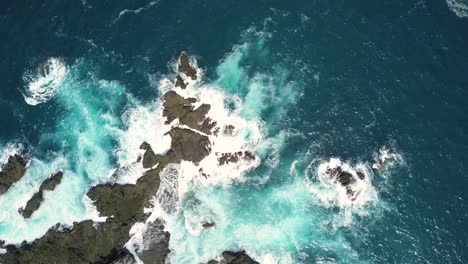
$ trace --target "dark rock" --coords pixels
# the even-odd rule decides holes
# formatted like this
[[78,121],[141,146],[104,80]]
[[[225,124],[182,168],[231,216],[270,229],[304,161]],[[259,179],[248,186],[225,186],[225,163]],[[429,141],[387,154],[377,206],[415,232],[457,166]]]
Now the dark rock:
[[[48,230],[44,236],[30,243],[24,243],[20,246],[12,245],[6,245],[7,252],[0,255],[0,263],[11,264],[24,264],[63,263],[73,264],[90,263],[132,263],[133,258],[125,248],[125,244],[130,240],[129,231],[136,222],[145,222],[149,216],[143,211],[145,207],[151,206],[151,200],[158,191],[160,183],[159,173],[170,163],[179,163],[183,160],[198,163],[211,152],[211,143],[206,135],[214,125],[206,116],[210,106],[205,104],[194,110],[191,104],[195,102],[194,98],[185,99],[172,92],[165,94],[164,115],[170,120],[177,118],[184,124],[203,133],[188,129],[175,127],[169,131],[172,141],[170,150],[164,155],[155,155],[148,143],[142,143],[141,148],[145,150],[142,161],[145,168],[153,168],[148,170],[133,184],[120,185],[111,183],[94,186],[88,191],[87,195],[94,203],[101,216],[107,216],[106,222],[96,223],[90,220],[75,223],[72,228],[65,228],[58,225]],[[148,237],[154,240],[149,247],[138,251],[140,257],[150,263],[164,263],[169,251],[168,246],[170,234],[164,231],[161,223],[148,227]],[[26,163],[19,156],[10,158],[0,174],[0,186],[9,186],[24,175]],[[190,66],[187,55],[181,54],[179,67],[181,72],[191,77],[196,75],[196,70]],[[56,187],[56,183],[49,183],[44,188]]]
[[337,167],[337,168],[327,170],[327,173],[331,179],[333,179],[337,181],[343,186],[347,186],[355,182],[356,181],[351,173],[344,171],[343,171],[341,167]]
[[144,230],[143,236],[145,239],[145,248],[136,248],[136,253],[141,260],[145,263],[160,264],[164,264],[167,257],[170,252],[169,248],[169,244],[170,236],[169,232],[164,231],[164,227],[160,220],[158,219],[153,222],[148,224],[145,231]]
[[125,248],[117,252],[117,254],[110,259],[109,260],[107,263],[116,264],[135,264],[137,263],[133,255],[128,249]]
[[207,228],[209,228],[215,226],[215,223],[213,222],[206,222],[202,224],[202,227]]
[[358,171],[357,174],[358,178],[361,180],[363,180],[365,178],[365,174],[362,172]]
[[188,129],[177,128],[173,128],[170,132],[172,139],[171,147],[170,151],[170,156],[174,157],[178,160],[182,160],[191,161],[195,163],[199,162],[209,154],[211,150],[211,143],[208,138],[208,137]]
[[39,191],[33,195],[33,196],[27,203],[24,209],[20,209],[20,212],[24,218],[30,218],[33,213],[39,208],[44,198],[43,195],[44,195],[44,191],[53,191],[57,185],[61,182],[63,176],[63,172],[58,172],[48,179],[43,182],[40,187]]
[[2,166],[2,170],[0,172],[0,195],[6,193],[11,186],[13,184],[20,180],[24,175],[26,171],[26,167],[27,163],[20,155],[9,156],[7,163]]
[[104,257],[103,259],[96,262],[93,264],[109,264],[107,263],[116,264],[135,264],[137,263],[132,253],[126,248],[119,249],[115,248],[113,249],[112,249],[110,254]]
[[143,168],[150,168],[159,163],[160,161],[160,160],[159,156],[154,153],[150,146],[147,142],[144,142],[140,147],[140,149],[146,150],[143,156],[142,165],[143,163]]
[[185,82],[180,75],[177,75],[176,78],[175,86],[184,89],[187,87],[187,83],[185,83]]
[[226,135],[233,135],[235,128],[233,125],[228,125],[224,127],[223,133]]
[[207,263],[209,264],[258,264],[260,263],[254,260],[249,256],[248,256],[244,250],[238,252],[228,251],[224,251],[222,254],[223,259],[220,261],[211,260]]
[[216,126],[216,122],[207,117],[207,114],[210,109],[210,105],[206,104],[203,104],[196,109],[195,110],[193,103],[197,102],[195,98],[185,98],[179,95],[172,90],[164,95],[164,100],[163,107],[164,105],[163,115],[166,119],[166,124],[172,123],[171,122],[176,119],[179,119],[180,124],[185,125],[193,129],[198,130],[206,134],[211,134],[211,130]]
[[205,174],[202,168],[200,168],[199,171],[200,175],[201,175],[206,178],[207,178],[210,176],[208,175],[206,173]]
[[196,76],[197,72],[196,68],[192,66],[188,57],[186,53],[184,52],[182,52],[179,58],[179,63],[178,68],[179,72],[180,72],[191,78],[192,80],[196,80]]
[[241,158],[248,161],[255,160],[255,155],[249,151],[240,152],[239,150],[239,152],[229,153],[221,153],[221,157],[218,158],[218,165],[222,165],[231,163],[235,163],[239,161]]

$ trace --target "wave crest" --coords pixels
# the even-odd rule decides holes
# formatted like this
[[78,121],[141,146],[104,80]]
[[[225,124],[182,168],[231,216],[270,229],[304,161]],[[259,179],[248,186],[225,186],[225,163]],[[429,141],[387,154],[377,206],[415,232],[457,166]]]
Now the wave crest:
[[468,17],[468,1],[464,0],[446,0],[448,6],[451,11],[461,18],[466,17]]
[[37,67],[35,71],[27,71],[23,76],[23,80],[26,84],[25,90],[23,94],[25,101],[30,105],[37,105],[46,102],[52,98],[56,93],[60,85],[65,77],[67,73],[67,68],[64,62],[57,58],[49,58],[47,61],[41,64]]

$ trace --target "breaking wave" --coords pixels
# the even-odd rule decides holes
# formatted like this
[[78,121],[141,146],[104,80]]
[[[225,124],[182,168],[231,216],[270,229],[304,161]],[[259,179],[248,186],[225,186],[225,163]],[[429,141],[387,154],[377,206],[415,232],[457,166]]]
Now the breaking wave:
[[60,59],[56,58],[49,58],[47,61],[41,64],[34,70],[27,70],[23,76],[23,80],[26,85],[23,95],[26,102],[30,105],[37,105],[46,102],[52,98],[56,93],[64,79],[67,73],[67,68],[65,64]]
[[358,164],[354,167],[344,162],[337,158],[331,158],[330,160],[322,163],[318,166],[317,173],[318,184],[312,184],[309,189],[322,203],[325,206],[337,206],[341,208],[350,207],[360,207],[364,206],[370,202],[378,202],[378,196],[376,191],[371,182],[371,174],[365,164]]
[[448,6],[451,11],[461,18],[468,17],[468,1],[464,0],[446,0]]

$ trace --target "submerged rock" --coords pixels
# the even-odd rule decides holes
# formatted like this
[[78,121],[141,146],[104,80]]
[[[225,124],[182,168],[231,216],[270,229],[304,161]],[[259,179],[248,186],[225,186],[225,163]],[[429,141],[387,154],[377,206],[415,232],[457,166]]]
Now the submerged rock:
[[12,185],[20,180],[24,176],[26,169],[27,162],[24,158],[19,155],[10,156],[6,164],[3,165],[0,174],[0,195],[6,193]]
[[248,256],[244,250],[238,252],[228,251],[224,251],[222,254],[222,260],[216,261],[217,260],[212,260],[207,263],[210,264],[258,264],[260,263],[256,261],[249,256]]
[[207,228],[214,227],[215,225],[215,223],[213,222],[204,222],[206,223],[202,223],[202,227]]
[[63,176],[63,172],[58,172],[48,179],[43,182],[40,187],[39,191],[33,195],[33,196],[27,203],[24,209],[20,209],[20,212],[24,218],[30,218],[33,213],[39,208],[44,198],[44,191],[53,191],[57,185],[61,182]]
[[250,161],[255,160],[255,156],[252,152],[248,151],[243,151],[245,152],[240,151],[239,152],[227,153],[221,153],[219,158],[218,159],[218,165],[223,165],[231,163],[236,163],[241,159],[248,161]]

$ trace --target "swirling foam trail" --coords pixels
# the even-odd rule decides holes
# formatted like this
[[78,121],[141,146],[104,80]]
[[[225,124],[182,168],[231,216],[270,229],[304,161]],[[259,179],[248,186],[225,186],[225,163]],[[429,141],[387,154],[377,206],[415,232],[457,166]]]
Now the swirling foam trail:
[[25,101],[30,105],[37,105],[46,102],[52,98],[57,92],[67,73],[67,67],[60,59],[56,58],[50,58],[43,64],[39,65],[35,71],[26,71],[23,77],[23,80],[26,84],[25,90],[23,94]]

